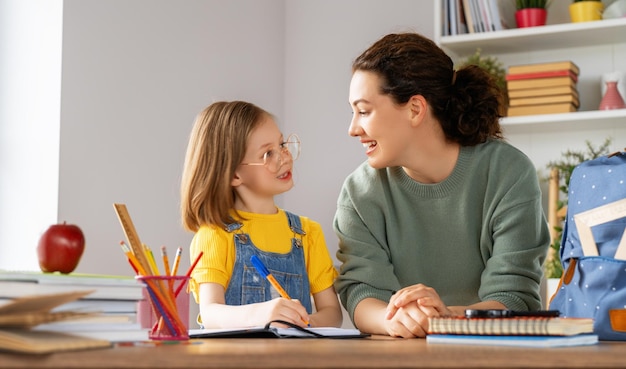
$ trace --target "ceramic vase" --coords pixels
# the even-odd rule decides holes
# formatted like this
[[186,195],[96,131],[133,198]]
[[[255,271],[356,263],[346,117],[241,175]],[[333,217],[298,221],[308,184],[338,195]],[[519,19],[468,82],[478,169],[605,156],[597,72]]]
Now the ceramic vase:
[[543,8],[524,8],[526,9],[521,9],[515,12],[516,23],[518,28],[521,28],[537,26],[542,26],[546,24],[547,10]]
[[599,110],[604,110],[621,109],[626,108],[626,104],[623,99],[618,90],[616,81],[606,81],[606,92],[599,105]]

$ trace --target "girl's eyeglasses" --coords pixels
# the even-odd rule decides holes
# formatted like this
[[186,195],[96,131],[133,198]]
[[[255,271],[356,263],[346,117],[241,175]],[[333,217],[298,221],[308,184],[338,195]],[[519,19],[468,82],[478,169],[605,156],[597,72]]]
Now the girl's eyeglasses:
[[282,165],[287,162],[296,160],[300,156],[301,144],[300,140],[296,134],[290,134],[286,141],[282,142],[278,148],[274,148],[266,152],[263,157],[263,162],[259,163],[240,163],[243,165],[265,166],[271,173],[277,173]]

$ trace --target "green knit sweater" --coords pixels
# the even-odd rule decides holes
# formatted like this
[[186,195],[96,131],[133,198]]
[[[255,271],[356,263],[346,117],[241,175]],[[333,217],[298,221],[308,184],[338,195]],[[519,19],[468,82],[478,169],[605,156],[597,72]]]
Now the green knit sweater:
[[393,292],[413,284],[422,283],[435,289],[446,305],[468,305],[487,300],[495,300],[514,310],[536,310],[541,308],[539,289],[543,262],[549,246],[549,233],[541,203],[541,194],[534,166],[524,154],[506,142],[493,140],[477,146],[462,147],[454,170],[448,178],[438,184],[421,184],[413,180],[399,166],[375,170],[365,162],[346,178],[339,199],[333,227],[339,239],[338,259],[343,263],[335,286],[345,307],[352,319],[355,307],[362,300],[369,297],[388,302]]

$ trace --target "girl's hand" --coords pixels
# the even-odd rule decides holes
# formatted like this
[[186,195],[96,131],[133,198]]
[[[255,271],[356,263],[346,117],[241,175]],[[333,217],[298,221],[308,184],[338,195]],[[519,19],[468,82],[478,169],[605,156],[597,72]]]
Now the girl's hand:
[[301,326],[306,327],[307,323],[304,323],[309,321],[309,316],[303,305],[297,300],[290,300],[280,297],[268,301],[256,304],[253,314],[259,317],[263,324],[273,320],[281,320]]

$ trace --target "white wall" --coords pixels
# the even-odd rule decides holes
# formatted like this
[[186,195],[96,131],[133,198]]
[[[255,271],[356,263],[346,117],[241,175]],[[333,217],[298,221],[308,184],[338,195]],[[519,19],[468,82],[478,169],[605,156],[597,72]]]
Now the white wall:
[[[284,29],[284,2],[275,0],[235,1],[108,0],[65,0],[64,17],[63,62],[59,203],[59,219],[78,223],[87,237],[87,250],[77,270],[84,272],[130,274],[131,270],[119,248],[119,241],[125,237],[112,206],[113,202],[125,202],[142,242],[156,250],[165,244],[172,254],[177,246],[187,247],[192,236],[180,227],[179,204],[179,184],[187,141],[195,115],[214,100],[247,99],[271,111],[281,113],[283,109]],[[185,251],[181,271],[189,266],[189,254]]]
[[337,0],[296,1],[288,0],[286,4],[286,21],[285,120],[286,132],[298,132],[303,142],[302,153],[295,166],[295,187],[284,195],[286,207],[297,213],[319,221],[324,229],[326,241],[331,254],[334,259],[338,243],[331,227],[338,193],[345,177],[367,158],[358,139],[348,136],[348,128],[353,113],[348,101],[348,93],[352,61],[373,42],[389,32],[416,31],[429,37],[433,37],[433,5],[431,1],[400,0],[389,1],[373,0]]

